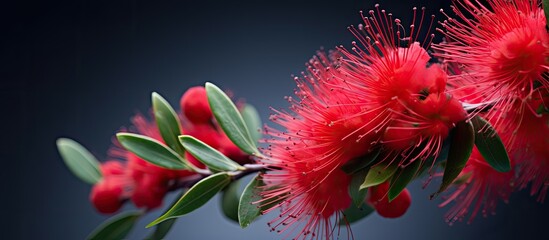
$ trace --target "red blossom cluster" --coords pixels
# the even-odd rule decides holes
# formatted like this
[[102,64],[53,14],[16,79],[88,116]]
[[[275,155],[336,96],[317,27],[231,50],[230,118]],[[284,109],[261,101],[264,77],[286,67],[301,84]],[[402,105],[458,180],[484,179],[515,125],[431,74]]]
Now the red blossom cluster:
[[[441,11],[446,18],[436,30],[446,38],[441,44],[431,44],[435,34],[431,32],[435,16],[431,18],[430,27],[422,29],[425,18],[425,9],[413,9],[412,23],[408,28],[378,5],[366,14],[361,12],[363,23],[348,29],[357,39],[350,49],[340,46],[328,53],[320,51],[306,64],[307,70],[294,79],[297,86],[293,97],[286,97],[290,105],[289,110],[275,110],[270,119],[282,128],[266,127],[265,147],[254,155],[259,163],[251,170],[241,165],[239,177],[259,170],[259,199],[253,202],[264,213],[280,210],[277,217],[268,223],[271,229],[294,239],[339,238],[341,224],[346,224],[348,233],[352,235],[346,210],[366,205],[370,206],[383,218],[397,218],[405,214],[411,203],[410,193],[404,186],[424,171],[437,176],[437,164],[449,160],[447,149],[464,143],[455,141],[459,126],[468,125],[470,139],[469,150],[478,136],[491,135],[476,140],[483,141],[488,139],[504,146],[505,170],[497,167],[479,144],[466,154],[454,176],[439,192],[451,184],[453,189],[439,206],[455,203],[445,217],[449,223],[494,212],[500,200],[507,202],[513,192],[530,186],[530,193],[543,202],[549,188],[549,38],[544,12],[538,0],[490,0],[485,6],[478,1],[454,0],[453,13]],[[192,165],[192,169],[178,170],[162,168],[146,161],[116,143],[109,151],[110,160],[100,164],[102,179],[94,185],[90,195],[91,202],[100,213],[113,213],[119,210],[125,201],[131,200],[136,207],[149,210],[159,207],[168,191],[193,184],[213,172],[196,173],[207,167],[188,152],[178,153]],[[189,89],[180,99],[182,134],[193,136],[239,164],[251,163],[252,158],[233,143],[219,127],[213,116],[204,86]],[[138,113],[132,120],[130,131],[164,142],[155,122]],[[408,179],[398,190],[397,183],[403,171],[413,169],[404,175]],[[361,186],[356,186],[356,176],[360,176]]]
[[[417,161],[427,166],[435,162],[428,157],[436,157],[442,148],[442,143],[456,123],[465,119],[467,115],[460,102],[446,91],[447,74],[439,64],[429,64],[430,56],[424,48],[430,45],[416,42],[418,29],[412,26],[409,35],[405,36],[400,21],[376,7],[376,11],[370,11],[368,16],[363,16],[364,24],[349,29],[359,40],[350,51],[341,47],[330,55],[320,53],[308,63],[308,72],[296,80],[298,88],[294,94],[300,99],[289,98],[291,105],[291,112],[278,111],[271,119],[285,128],[284,132],[269,128],[269,147],[265,152],[268,158],[262,161],[274,168],[263,176],[268,188],[262,193],[266,203],[280,195],[287,196],[282,206],[280,217],[270,223],[273,229],[281,232],[287,230],[297,238],[331,237],[334,229],[332,218],[345,222],[345,216],[338,214],[349,207],[352,202],[348,192],[351,176],[342,171],[341,167],[350,160],[364,156],[377,149],[382,151],[377,164],[396,165],[402,168]],[[387,217],[398,217],[405,213],[412,199],[406,190],[389,203],[387,196],[389,182],[370,188],[366,202],[372,205],[380,215]]]
[[549,125],[549,119],[546,113],[549,105],[549,83],[547,73],[549,66],[549,37],[546,26],[546,17],[539,1],[521,0],[517,1],[491,0],[486,6],[474,1],[455,1],[456,6],[451,8],[456,18],[446,15],[448,19],[442,23],[447,41],[433,46],[437,51],[436,55],[449,65],[454,75],[449,78],[452,93],[465,104],[479,106],[470,116],[479,115],[489,120],[500,136],[508,152],[513,170],[509,172],[499,172],[489,166],[485,159],[475,149],[461,176],[466,178],[466,182],[458,186],[456,190],[442,206],[454,200],[456,204],[447,216],[447,221],[452,222],[463,219],[470,212],[469,222],[473,219],[481,208],[483,215],[494,213],[498,200],[507,201],[513,191],[527,187],[531,183],[531,195],[539,194],[538,200],[543,201],[549,187]]
[[[164,197],[171,190],[178,188],[179,184],[193,178],[198,180],[200,176],[193,170],[173,170],[160,167],[141,159],[133,153],[122,148],[116,142],[109,152],[109,158],[118,160],[110,160],[101,164],[102,180],[95,184],[90,195],[90,200],[97,210],[102,213],[113,213],[119,210],[126,200],[131,200],[136,207],[151,210],[161,206]],[[183,134],[190,135],[208,144],[232,159],[241,163],[246,163],[250,161],[249,156],[239,150],[219,128],[215,122],[209,105],[204,87],[194,87],[187,90],[180,100],[183,115],[180,117],[183,127]],[[163,142],[162,138],[155,122],[147,120],[142,114],[138,114],[132,118],[132,126],[130,130]],[[207,167],[187,152],[184,157],[197,168],[203,169]]]
[[[343,171],[341,167],[352,160],[366,156],[375,151],[382,151],[373,166],[397,166],[402,169],[419,160],[421,168],[431,170],[441,152],[444,141],[458,122],[469,121],[477,116],[485,117],[499,134],[508,152],[513,170],[509,172],[499,172],[489,165],[476,148],[455,184],[457,188],[442,205],[456,200],[457,204],[448,215],[449,222],[464,218],[472,205],[472,219],[482,207],[484,213],[493,211],[499,199],[507,200],[512,191],[523,188],[532,183],[532,194],[539,193],[542,200],[549,186],[549,145],[548,92],[549,36],[546,29],[546,20],[539,2],[528,0],[511,1],[493,0],[485,7],[477,1],[456,0],[453,9],[457,18],[448,17],[439,31],[445,34],[446,42],[434,46],[436,56],[442,61],[434,64],[428,51],[434,35],[421,30],[425,12],[415,10],[411,27],[405,29],[400,20],[378,7],[362,16],[364,23],[348,29],[358,38],[351,49],[340,47],[328,54],[321,52],[307,63],[307,71],[295,79],[297,86],[293,97],[287,97],[290,104],[290,110],[276,110],[270,119],[284,129],[267,128],[267,147],[264,151],[267,158],[259,160],[271,169],[262,175],[266,185],[262,190],[261,205],[271,207],[264,212],[280,209],[280,215],[269,223],[273,231],[281,232],[298,239],[332,238],[340,232],[334,222],[345,221],[346,216],[341,213],[352,205],[349,190],[352,176]],[[391,184],[387,181],[369,188],[365,201],[384,217],[399,217],[405,213],[412,199],[406,189],[391,202],[386,198]],[[421,33],[428,36],[422,43],[416,41]],[[281,204],[273,205],[281,196],[285,196]],[[479,133],[488,129],[476,129]]]

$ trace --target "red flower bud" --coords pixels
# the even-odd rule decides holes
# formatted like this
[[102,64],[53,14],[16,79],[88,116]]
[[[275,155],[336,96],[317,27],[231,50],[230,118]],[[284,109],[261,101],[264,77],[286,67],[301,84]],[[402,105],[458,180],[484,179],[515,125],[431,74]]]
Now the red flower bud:
[[110,214],[114,213],[120,209],[122,205],[121,197],[123,192],[123,188],[121,183],[114,178],[105,178],[94,185],[90,194],[90,200],[96,209],[100,212],[106,214]]
[[185,92],[180,101],[181,108],[184,114],[191,123],[196,124],[205,124],[210,122],[213,116],[208,101],[205,88],[201,86],[197,86],[189,89]]
[[389,188],[389,181],[382,184],[371,188],[370,189],[370,194],[368,199],[368,203],[374,207],[380,216],[387,218],[396,218],[400,217],[405,214],[411,204],[411,197],[409,192],[406,188],[394,199],[390,203],[387,195]]

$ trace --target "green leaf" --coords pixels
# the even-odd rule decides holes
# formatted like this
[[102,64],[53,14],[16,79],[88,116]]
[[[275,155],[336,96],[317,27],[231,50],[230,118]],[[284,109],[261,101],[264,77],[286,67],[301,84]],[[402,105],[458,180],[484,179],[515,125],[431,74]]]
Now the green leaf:
[[241,115],[236,107],[227,95],[212,83],[206,83],[205,87],[207,94],[209,103],[215,118],[229,139],[244,152],[252,155],[261,156],[254,141]]
[[435,163],[439,163],[447,160],[451,143],[451,134],[449,134],[449,136],[443,141],[442,148],[438,154],[437,158],[435,159]]
[[155,119],[157,125],[161,135],[165,143],[173,150],[183,156],[184,150],[180,144],[178,138],[179,135],[181,135],[181,131],[179,117],[171,106],[162,96],[155,92],[152,92],[152,102]]
[[465,166],[472,152],[474,146],[475,138],[475,131],[472,124],[470,122],[462,121],[457,123],[455,128],[452,130],[452,134],[451,145],[449,151],[443,176],[442,183],[439,189],[435,194],[431,195],[431,199],[440,193],[447,189],[452,183],[459,175]]
[[158,224],[166,220],[180,217],[189,213],[204,205],[208,201],[231,182],[231,177],[225,172],[215,174],[203,179],[197,183],[184,194],[168,211],[157,219],[146,226],[148,228]]
[[245,228],[259,216],[261,212],[261,208],[257,205],[252,203],[259,201],[261,198],[258,191],[260,186],[263,186],[263,183],[259,175],[256,175],[245,188],[240,198],[238,210],[238,217],[241,228]]
[[154,232],[147,237],[146,236],[145,240],[155,240],[164,239],[175,223],[177,219],[173,218],[174,219],[169,219],[162,222],[156,225]]
[[476,116],[471,120],[475,130],[475,144],[477,148],[486,161],[496,170],[500,172],[507,172],[511,170],[510,160],[504,145],[499,136],[493,127],[484,119],[478,116]]
[[348,174],[353,174],[359,171],[372,165],[378,157],[380,155],[381,149],[382,148],[375,148],[369,153],[363,156],[356,158],[352,159],[346,163],[341,167],[342,170]]
[[188,165],[184,161],[178,154],[160,142],[152,138],[146,136],[130,133],[118,133],[116,136],[121,145],[126,149],[141,158],[155,165],[169,169],[189,169]]
[[543,114],[545,114],[549,113],[549,108],[545,105],[547,104],[541,103],[536,110],[536,113],[540,115]]
[[414,162],[410,163],[407,167],[403,168],[399,168],[392,178],[391,177],[390,187],[388,191],[388,196],[389,202],[396,198],[406,187],[413,179],[419,171],[421,165],[421,161],[415,160]]
[[222,192],[221,203],[222,210],[224,214],[228,219],[232,220],[237,223],[239,222],[238,219],[239,196],[238,194],[240,185],[240,181],[234,181]]
[[256,108],[249,104],[246,104],[243,109],[241,113],[250,135],[255,142],[257,142],[262,136],[261,130],[262,126],[261,119],[258,112],[257,112]]
[[184,135],[179,138],[184,148],[192,155],[198,160],[203,163],[209,168],[213,170],[220,171],[230,171],[245,170],[245,168],[228,158],[220,152],[201,141],[191,136],[187,135]]
[[349,189],[349,194],[352,200],[356,207],[359,207],[364,204],[367,192],[367,188],[361,189],[360,187],[368,173],[368,169],[364,169],[352,175],[351,184],[350,182]]
[[368,205],[364,203],[359,207],[354,206],[356,205],[352,205],[342,213],[344,215],[340,218],[339,223],[339,225],[344,225],[351,224],[360,220],[371,214],[374,210],[373,208]]
[[399,165],[394,163],[388,166],[387,165],[386,163],[379,163],[370,169],[361,186],[360,185],[360,189],[362,189],[378,185],[388,180],[396,171]]
[[102,174],[100,170],[100,165],[96,158],[85,148],[81,145],[75,141],[67,138],[59,138],[56,142],[58,150],[64,162],[71,172],[80,179],[85,182],[91,184],[95,184],[102,178]]
[[[155,226],[155,230],[144,239],[146,240],[157,240],[164,239],[164,238],[168,233],[171,229],[177,220],[178,219],[172,218],[174,219],[169,219],[160,223]],[[183,194],[184,190],[183,192],[182,190],[180,195],[179,193],[176,199],[180,199]],[[175,201],[170,205],[174,205],[176,201]],[[169,209],[162,213],[165,214]]]
[[108,219],[100,225],[94,230],[90,234],[87,239],[109,240],[113,240],[124,239],[131,230],[136,222],[143,213],[139,211],[132,211],[118,214]]

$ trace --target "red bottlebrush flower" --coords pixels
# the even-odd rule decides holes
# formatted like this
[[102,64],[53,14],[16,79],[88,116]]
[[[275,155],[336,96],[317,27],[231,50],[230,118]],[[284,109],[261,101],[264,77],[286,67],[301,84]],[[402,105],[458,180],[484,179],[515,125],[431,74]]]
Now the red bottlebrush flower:
[[[273,139],[268,140],[270,147],[266,152],[269,158],[260,160],[266,164],[272,166],[273,170],[263,175],[268,185],[262,194],[264,198],[262,203],[266,205],[282,196],[287,196],[282,207],[280,217],[270,222],[272,229],[279,232],[288,231],[288,235],[294,234],[296,238],[317,238],[322,237],[331,238],[334,225],[331,218],[334,214],[347,208],[351,202],[347,190],[351,178],[338,168],[350,159],[367,153],[377,132],[373,129],[378,125],[368,123],[376,120],[375,112],[364,110],[368,107],[358,105],[339,91],[330,87],[327,83],[337,85],[340,80],[334,77],[339,73],[323,64],[329,64],[326,56],[321,54],[319,58],[312,61],[310,67],[311,74],[297,80],[299,89],[296,93],[301,98],[299,102],[289,97],[294,114],[279,112],[270,119],[286,128],[285,132],[272,129],[268,129]],[[276,206],[266,211],[274,210]]]
[[[284,202],[265,211],[269,212],[281,205],[281,215],[269,223],[273,231],[282,232],[287,231],[296,238],[332,238],[334,234],[333,220],[341,217],[339,213],[351,205],[347,190],[351,178],[340,170],[341,166],[351,159],[367,154],[374,145],[378,145],[388,126],[394,128],[403,122],[419,128],[417,140],[427,146],[420,155],[423,159],[437,151],[453,124],[465,118],[465,112],[456,100],[445,95],[446,74],[436,65],[428,66],[429,55],[416,41],[420,29],[411,26],[410,37],[402,36],[400,21],[376,6],[377,11],[370,11],[369,17],[364,17],[365,24],[351,30],[366,49],[362,51],[356,42],[351,52],[341,47],[331,56],[320,53],[307,64],[308,73],[301,78],[295,78],[297,83],[296,98],[288,97],[291,112],[277,111],[270,119],[286,130],[267,129],[271,139],[265,140],[270,144],[261,162],[271,167],[272,171],[262,174],[266,184],[260,203],[265,206],[285,196]],[[433,107],[420,105],[424,99],[437,104]],[[417,134],[396,132],[393,136],[411,136]],[[399,152],[414,150],[417,145],[410,147],[395,150]],[[405,203],[407,194],[401,198]],[[402,38],[406,42],[401,46]],[[392,153],[387,156],[398,156]]]
[[450,210],[445,217],[447,222],[451,224],[457,221],[462,221],[470,212],[469,223],[473,220],[479,211],[485,216],[489,213],[494,214],[497,203],[501,200],[507,202],[513,190],[514,175],[513,171],[503,173],[497,171],[487,163],[476,148],[474,148],[472,154],[465,167],[458,178],[465,183],[460,183],[456,182],[457,185],[455,191],[442,203],[438,206],[444,207],[454,201],[455,205]]
[[[463,1],[455,0],[456,6],[452,8],[457,18],[449,17],[443,24],[448,41],[432,47],[439,51],[437,55],[443,58],[445,62],[458,64],[462,74],[451,77],[450,83],[460,89],[467,88],[474,91],[460,100],[470,103],[485,103],[494,109],[504,114],[498,114],[490,110],[486,118],[495,118],[492,122],[497,126],[507,116],[506,112],[513,111],[513,101],[523,102],[531,97],[537,89],[549,89],[549,83],[546,72],[549,68],[549,36],[546,29],[546,19],[539,1],[523,0],[514,1],[500,0],[488,0],[488,6],[484,6],[478,1]],[[480,112],[486,108],[478,108]]]
[[[351,52],[340,47],[340,50],[345,57],[342,61],[341,68],[346,76],[354,76],[353,81],[346,79],[345,84],[353,86],[346,91],[347,95],[356,96],[362,104],[369,104],[381,109],[378,113],[384,121],[380,124],[385,129],[381,141],[385,148],[400,154],[395,155],[409,156],[401,159],[399,164],[419,160],[423,161],[429,157],[437,154],[441,149],[443,141],[456,123],[466,118],[466,112],[458,101],[445,92],[446,88],[447,75],[437,64],[429,64],[430,57],[426,50],[419,43],[415,41],[421,30],[412,24],[409,37],[402,36],[400,20],[395,19],[396,27],[392,22],[392,15],[381,12],[376,15],[375,11],[370,11],[367,17],[363,17],[365,24],[351,30],[366,50],[361,50],[356,42]],[[430,42],[424,41],[423,45],[429,46]],[[415,151],[421,145],[422,151]],[[414,23],[417,17],[414,13]],[[424,8],[421,15],[423,20]],[[385,20],[377,20],[378,17]]]
[[200,86],[190,88],[185,92],[180,101],[181,108],[184,115],[191,123],[196,124],[206,124],[210,123],[213,117],[208,101],[205,88]]
[[502,135],[512,135],[513,139],[512,145],[509,149],[510,155],[515,161],[518,166],[517,186],[522,189],[526,187],[528,183],[532,182],[531,191],[531,195],[539,194],[538,201],[543,202],[549,188],[549,146],[549,115],[546,111],[549,98],[545,92],[542,96],[541,92],[539,96],[526,103],[532,108],[539,109],[545,113],[535,114],[529,111],[516,111],[522,115],[518,117],[513,117],[510,119],[519,119],[519,123],[512,123],[515,125],[521,125],[514,131],[502,131]]
[[367,202],[372,206],[380,216],[387,218],[396,218],[400,217],[405,214],[411,204],[411,197],[409,191],[405,189],[394,199],[390,203],[387,195],[389,190],[389,182],[386,182],[377,186],[370,188],[369,194]]

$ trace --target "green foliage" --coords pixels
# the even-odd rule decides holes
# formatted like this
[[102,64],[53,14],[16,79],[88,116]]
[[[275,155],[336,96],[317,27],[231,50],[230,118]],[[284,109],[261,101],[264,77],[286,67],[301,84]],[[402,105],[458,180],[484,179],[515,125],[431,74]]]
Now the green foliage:
[[155,229],[150,235],[145,238],[145,240],[157,240],[164,239],[164,238],[169,232],[177,220],[176,218],[172,218],[174,219],[169,219],[162,222],[156,225]]
[[456,124],[456,127],[452,131],[451,138],[451,145],[449,151],[443,176],[442,183],[437,192],[430,197],[434,197],[448,188],[452,183],[459,175],[465,166],[472,152],[474,146],[475,138],[475,131],[472,124],[469,122],[463,121]]
[[239,194],[240,181],[234,181],[227,187],[223,190],[221,200],[221,204],[222,210],[225,216],[229,219],[237,223],[239,222],[238,217],[239,197],[238,192]]
[[262,136],[261,132],[262,124],[261,119],[258,112],[257,112],[256,108],[249,104],[246,104],[242,110],[241,113],[250,135],[255,142],[257,142]]
[[139,211],[132,211],[118,214],[108,219],[100,225],[94,230],[90,234],[86,239],[95,240],[111,240],[124,239],[131,230],[136,222],[143,213]]
[[[154,231],[145,238],[145,240],[157,240],[164,239],[164,238],[168,233],[171,229],[177,220],[176,218],[172,218],[164,221],[156,225]],[[178,195],[177,199],[181,198],[181,197],[183,193],[182,193]],[[165,214],[169,209],[162,213]],[[172,205],[176,204],[174,200],[174,203],[171,204]]]
[[67,138],[59,138],[56,142],[58,150],[64,162],[71,172],[80,179],[85,182],[90,184],[94,184],[98,182],[102,177],[98,161],[87,149],[75,141]]
[[367,192],[367,188],[365,188],[361,189],[360,187],[366,177],[368,173],[368,169],[364,169],[352,175],[351,184],[350,182],[349,189],[349,194],[353,202],[356,207],[359,207],[364,204]]
[[372,167],[368,172],[361,186],[360,185],[360,189],[362,189],[378,185],[388,180],[396,171],[399,165],[394,163],[390,165],[386,163],[378,163],[378,164]]
[[173,150],[183,156],[184,150],[180,144],[178,138],[181,132],[179,117],[169,103],[161,96],[158,93],[154,92],[152,94],[152,100],[153,110],[155,118],[156,123],[160,133],[165,143]]
[[259,176],[260,175],[256,175],[245,188],[240,198],[238,209],[238,219],[241,227],[245,228],[259,216],[261,212],[260,206],[252,203],[260,200],[262,198],[259,194],[259,187],[264,185],[263,183]]
[[500,172],[507,172],[511,170],[510,160],[504,145],[499,136],[495,130],[488,121],[478,116],[477,116],[471,120],[475,130],[475,144],[477,148],[486,161],[496,170]]
[[414,178],[418,172],[420,168],[421,164],[420,160],[416,159],[414,162],[410,163],[407,167],[398,169],[391,179],[390,185],[388,193],[388,197],[389,201],[393,201],[406,187]]
[[124,148],[138,156],[143,159],[155,165],[169,169],[189,169],[189,167],[183,159],[175,152],[160,142],[152,138],[145,136],[137,134],[129,133],[119,133],[116,135],[118,140]]
[[228,158],[220,152],[201,141],[191,136],[187,135],[182,135],[179,139],[184,148],[192,155],[198,160],[203,163],[207,166],[213,171],[229,171],[244,170],[244,168],[235,162]]
[[197,183],[184,194],[167,212],[146,226],[148,227],[152,227],[166,220],[180,217],[189,213],[197,209],[202,206],[224,188],[231,182],[231,177],[226,173],[218,173],[203,179]]
[[375,148],[369,153],[363,156],[356,158],[353,159],[344,164],[341,168],[342,170],[348,174],[353,174],[366,168],[371,166],[376,160],[380,154],[381,152],[381,148]]
[[343,212],[341,217],[339,220],[339,225],[344,225],[351,224],[360,220],[371,214],[375,210],[364,202],[360,207],[358,207],[353,204],[347,209]]
[[206,83],[205,87],[207,94],[209,103],[215,118],[225,133],[233,143],[246,153],[257,156],[261,155],[257,148],[255,140],[252,137],[241,115],[235,105],[225,93],[212,83]]

